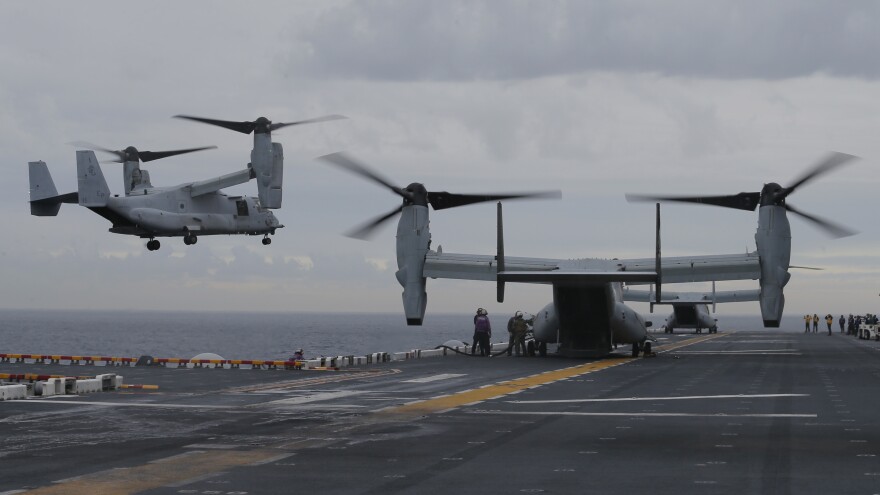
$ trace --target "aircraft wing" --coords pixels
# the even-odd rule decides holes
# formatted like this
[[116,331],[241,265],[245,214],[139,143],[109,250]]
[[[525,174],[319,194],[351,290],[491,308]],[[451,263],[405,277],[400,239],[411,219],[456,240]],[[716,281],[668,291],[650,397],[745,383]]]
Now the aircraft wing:
[[[569,260],[538,258],[504,257],[505,268],[500,275],[501,281],[549,284],[556,283],[589,284],[617,281],[631,283],[656,283],[656,275],[653,267],[635,272],[628,270],[615,260],[589,259]],[[428,251],[422,275],[429,278],[442,278],[493,281],[498,280],[497,261],[496,256],[447,253]]]
[[[661,302],[658,304],[705,304],[739,302],[756,301],[760,299],[760,289],[748,289],[746,290],[738,290],[707,292],[687,292],[661,291]],[[643,290],[626,288],[623,292],[624,301],[649,302],[655,303],[655,292],[652,290]]]
[[[760,280],[761,272],[758,252],[741,254],[677,257],[669,257],[661,258],[661,280],[663,284],[673,283],[702,282],[736,280]],[[637,271],[654,270],[656,265],[655,258],[645,258],[641,259],[623,259],[618,261],[628,271]]]
[[188,186],[192,197],[196,197],[202,195],[212,193],[224,188],[249,182],[255,176],[252,169],[247,169],[217,177],[193,183]]
[[[440,278],[474,280],[496,281],[497,267],[497,261],[495,256],[448,253],[429,251],[426,257],[423,276],[430,278]],[[534,258],[523,258],[505,257],[505,270],[524,272],[547,272],[558,269],[558,260]]]
[[[620,260],[598,259],[565,259],[505,257],[502,281],[541,283],[567,282],[571,283],[621,281],[631,285],[656,283],[656,262],[654,258]],[[674,283],[760,279],[760,267],[757,252],[743,254],[661,258],[661,283]],[[497,260],[495,256],[452,253],[444,253],[440,251],[428,251],[422,275],[429,278],[440,278],[493,281],[497,280]]]

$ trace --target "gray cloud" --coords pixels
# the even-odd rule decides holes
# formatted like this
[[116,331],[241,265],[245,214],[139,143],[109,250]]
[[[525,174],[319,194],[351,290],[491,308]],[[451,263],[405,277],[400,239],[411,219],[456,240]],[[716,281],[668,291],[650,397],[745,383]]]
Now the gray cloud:
[[[823,273],[795,273],[787,289],[791,312],[811,311],[834,299],[839,307],[868,308],[876,302],[875,278],[852,274],[876,273],[873,196],[880,184],[876,165],[880,83],[856,76],[863,64],[874,71],[874,4],[847,3],[633,2],[410,2],[388,3],[321,0],[251,4],[214,1],[158,1],[143,5],[109,1],[0,3],[0,145],[5,166],[0,181],[0,307],[82,307],[154,309],[400,311],[400,288],[394,277],[394,221],[368,243],[345,239],[340,233],[400,203],[391,193],[312,159],[316,156],[345,149],[402,186],[418,180],[431,189],[467,193],[563,188],[564,200],[505,204],[505,236],[510,256],[571,257],[649,257],[653,251],[652,205],[627,205],[622,193],[716,194],[758,190],[765,181],[787,182],[832,148],[864,156],[864,160],[799,191],[793,202],[801,209],[862,229],[863,235],[831,242],[801,220],[792,220],[794,264],[828,267]],[[252,137],[169,117],[181,113],[244,121],[262,115],[283,121],[341,112],[352,119],[284,129],[273,136],[285,149],[285,200],[278,216],[285,226],[267,247],[257,237],[211,236],[188,248],[178,239],[163,239],[162,250],[148,254],[141,239],[107,233],[109,223],[84,208],[66,204],[57,218],[30,217],[27,204],[27,160],[46,160],[61,192],[76,190],[74,149],[64,143],[82,139],[115,149],[129,145],[155,150],[215,144],[220,149],[149,163],[154,185],[178,184],[239,170],[248,160]],[[741,252],[754,246],[755,215],[741,212],[672,205],[664,208],[664,254],[671,255]],[[477,304],[496,314],[512,307],[535,310],[550,299],[549,288],[512,283],[504,309],[491,307],[495,285],[469,281],[431,280],[429,311],[472,311]],[[448,252],[491,254],[495,251],[494,204],[431,213],[432,238]],[[119,166],[107,163],[104,171],[114,193],[121,190]],[[255,194],[253,183],[229,189],[229,194]],[[753,304],[723,311],[756,312]]]
[[663,2],[629,1],[440,1],[418,2],[377,0],[351,3],[327,10],[296,23],[293,44],[287,58],[289,73],[317,77],[359,78],[402,81],[421,80],[525,79],[590,71],[633,71],[715,78],[789,78],[821,72],[841,76],[876,78],[880,73],[880,66],[872,62],[880,45],[880,4],[868,1],[839,2],[831,0],[766,2],[758,0],[731,2],[709,2],[694,0]]

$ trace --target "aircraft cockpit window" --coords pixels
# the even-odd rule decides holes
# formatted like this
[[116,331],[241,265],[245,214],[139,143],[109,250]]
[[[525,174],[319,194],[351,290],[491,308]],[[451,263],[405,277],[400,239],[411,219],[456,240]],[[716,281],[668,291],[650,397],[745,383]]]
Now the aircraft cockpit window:
[[237,200],[236,203],[237,211],[237,215],[242,216],[248,216],[249,214],[247,203],[245,200]]

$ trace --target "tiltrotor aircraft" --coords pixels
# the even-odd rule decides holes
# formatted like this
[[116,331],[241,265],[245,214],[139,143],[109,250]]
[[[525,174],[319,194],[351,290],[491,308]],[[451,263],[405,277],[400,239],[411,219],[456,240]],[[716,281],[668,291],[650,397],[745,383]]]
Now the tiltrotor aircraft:
[[[110,232],[148,238],[147,247],[151,252],[160,248],[158,237],[182,237],[186,245],[195,244],[200,236],[226,234],[264,235],[262,243],[268,246],[276,230],[283,227],[270,210],[280,208],[282,199],[283,153],[281,144],[271,142],[271,131],[288,126],[345,118],[336,115],[289,123],[273,123],[263,116],[252,122],[231,122],[182,116],[178,117],[219,125],[245,133],[255,132],[251,161],[245,169],[218,177],[169,187],[153,187],[148,171],[141,168],[141,163],[213,147],[158,152],[140,151],[133,147],[117,151],[86,144],[90,148],[116,155],[114,162],[123,164],[124,196],[112,195],[94,151],[90,149],[77,151],[78,192],[59,195],[45,162],[29,162],[31,214],[38,216],[57,216],[61,203],[73,203],[88,208],[111,222]],[[257,178],[258,197],[225,195],[221,190],[234,185],[245,183]]]
[[[783,288],[789,279],[790,233],[786,212],[795,210],[785,204],[785,199],[797,186],[850,159],[851,155],[835,154],[787,189],[769,183],[762,193],[734,196],[751,201],[752,208],[761,203],[757,234],[757,252],[738,254],[660,258],[659,203],[657,207],[656,255],[652,259],[558,259],[507,257],[504,251],[500,201],[498,207],[497,251],[495,255],[454,254],[430,249],[431,238],[427,205],[435,203],[423,185],[415,183],[404,189],[395,187],[367,168],[339,155],[330,155],[324,158],[384,186],[403,198],[403,204],[392,212],[366,225],[360,233],[400,213],[397,234],[398,281],[403,287],[403,304],[408,325],[422,325],[427,301],[426,284],[427,278],[443,278],[494,281],[497,285],[498,301],[503,302],[505,282],[518,282],[552,285],[553,300],[536,314],[533,329],[540,353],[546,353],[546,343],[558,343],[559,354],[571,357],[600,357],[609,354],[615,344],[631,343],[633,356],[650,351],[648,324],[640,314],[625,304],[623,284],[636,285],[656,284],[656,301],[662,301],[660,283],[678,283],[735,280],[759,280],[760,288],[759,298],[765,327],[779,326],[784,304]],[[813,217],[806,217],[822,225],[830,225]]]
[[622,300],[645,302],[650,303],[652,312],[655,305],[668,305],[672,307],[672,311],[666,318],[664,326],[664,333],[674,333],[676,328],[683,328],[694,329],[699,335],[704,328],[710,333],[717,333],[717,320],[710,313],[709,304],[713,305],[711,312],[715,312],[716,304],[721,303],[760,301],[760,290],[755,289],[739,290],[716,291],[714,281],[712,292],[677,292],[663,291],[659,302],[653,290],[644,290],[625,288]]

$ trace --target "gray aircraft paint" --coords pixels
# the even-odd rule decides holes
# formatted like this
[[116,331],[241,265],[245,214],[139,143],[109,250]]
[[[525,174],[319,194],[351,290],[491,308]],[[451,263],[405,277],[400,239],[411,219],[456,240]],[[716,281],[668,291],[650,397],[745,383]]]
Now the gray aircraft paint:
[[[137,162],[130,161],[123,164],[128,195],[112,196],[94,151],[88,150],[76,151],[78,192],[59,196],[45,162],[29,162],[30,195],[31,213],[38,216],[56,216],[62,202],[76,202],[111,221],[110,232],[147,238],[162,237],[183,237],[194,239],[202,235],[237,234],[268,235],[283,227],[274,215],[254,197],[240,196],[228,196],[219,190],[224,187],[246,182],[254,176],[251,168],[207,180],[170,187],[152,188],[147,170],[142,170]],[[280,154],[273,154],[273,160],[283,159]]]
[[758,252],[761,260],[760,297],[760,305],[765,327],[778,327],[783,313],[785,299],[783,289],[788,282],[791,276],[788,270],[790,261],[791,245],[791,232],[786,210],[783,206],[768,205],[760,207],[759,212],[758,227],[755,237]]
[[403,206],[398,224],[396,245],[398,270],[396,274],[396,278],[403,288],[402,299],[405,314],[408,325],[421,325],[425,314],[427,302],[426,279],[423,274],[426,255],[430,247],[429,214],[427,206],[415,205]]

